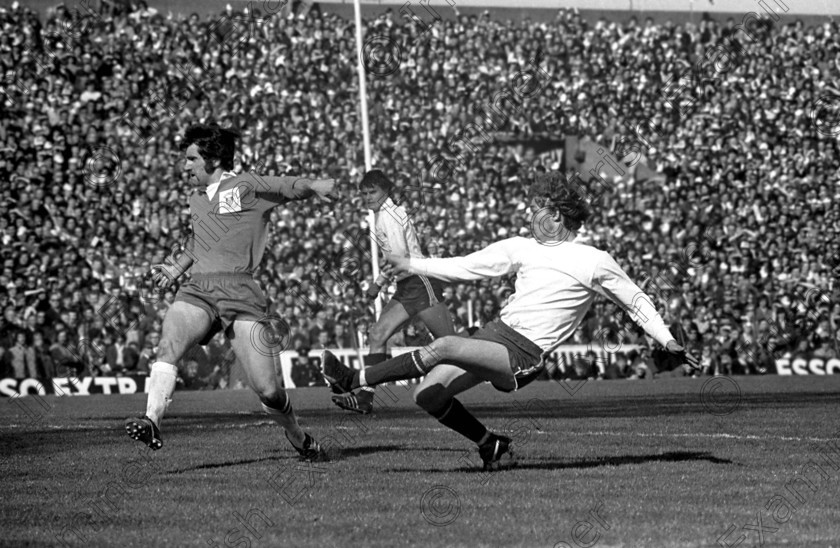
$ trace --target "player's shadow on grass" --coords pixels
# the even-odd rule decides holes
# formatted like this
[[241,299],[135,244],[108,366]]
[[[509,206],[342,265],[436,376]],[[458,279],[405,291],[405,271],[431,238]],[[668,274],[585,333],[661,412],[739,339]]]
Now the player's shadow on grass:
[[[180,469],[167,471],[166,474],[171,475],[179,474],[194,471],[232,467],[252,464],[256,463],[276,461],[280,462],[287,461],[298,461],[298,456],[290,450],[280,455],[269,456],[261,458],[251,459],[244,459],[215,463],[206,463]],[[373,453],[399,451],[405,448],[397,445],[385,445],[383,446],[373,446],[349,448],[325,448],[329,457],[329,461],[324,461],[325,464],[332,462],[343,460],[350,457],[362,456]]]
[[384,452],[404,451],[406,447],[397,445],[376,445],[374,446],[346,447],[332,447],[326,446],[326,450],[331,459],[336,460],[343,460],[349,458],[368,455],[369,454]]
[[275,456],[253,459],[246,459],[215,463],[207,463],[175,470],[166,471],[166,474],[172,475],[195,471],[231,467],[245,465],[262,462],[275,461],[283,461],[298,458],[291,452],[287,455]]
[[[593,459],[577,460],[573,461],[559,460],[533,462],[521,461],[514,467],[509,470],[554,470],[592,468],[604,466],[615,466],[656,462],[706,461],[716,464],[733,464],[731,460],[718,458],[706,452],[690,452],[681,451],[652,455],[635,455],[604,457]],[[431,469],[419,470],[415,468],[405,468],[388,470],[395,472],[416,472],[447,473],[452,471],[470,473],[487,473],[478,467],[460,467],[455,469]]]
[[706,452],[694,452],[679,451],[653,455],[635,455],[604,457],[592,459],[570,461],[520,462],[515,468],[522,469],[548,470],[555,469],[572,469],[593,468],[603,466],[618,466],[632,464],[640,464],[654,462],[706,461],[716,464],[732,464],[731,460],[718,458]]

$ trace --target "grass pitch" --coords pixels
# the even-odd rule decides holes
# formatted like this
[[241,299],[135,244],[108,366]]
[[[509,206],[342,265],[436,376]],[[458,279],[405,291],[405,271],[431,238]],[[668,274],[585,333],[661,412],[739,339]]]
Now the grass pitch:
[[124,417],[143,411],[146,395],[30,398],[1,402],[2,546],[388,546],[540,546],[557,547],[840,546],[840,376],[812,377],[751,377],[569,383],[539,382],[508,396],[485,385],[463,395],[462,401],[493,429],[506,431],[515,439],[516,469],[481,473],[476,448],[413,406],[408,390],[398,386],[377,394],[385,403],[369,418],[346,414],[331,405],[327,389],[301,389],[291,392],[303,426],[331,449],[331,463],[300,464],[277,427],[260,412],[257,399],[250,391],[178,392],[163,425],[164,448],[154,454],[128,438],[122,424]]

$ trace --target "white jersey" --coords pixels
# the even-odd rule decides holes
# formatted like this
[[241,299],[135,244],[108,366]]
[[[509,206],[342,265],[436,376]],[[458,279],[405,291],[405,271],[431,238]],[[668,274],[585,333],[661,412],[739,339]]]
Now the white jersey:
[[515,292],[501,312],[502,321],[546,351],[550,351],[572,335],[582,321],[598,293],[621,305],[647,333],[663,346],[673,338],[648,296],[634,283],[608,253],[587,245],[571,242],[550,245],[542,244],[532,238],[514,237],[493,244],[464,258],[410,259],[410,270],[418,274],[430,276],[447,281],[467,281],[516,274]]
[[[405,258],[424,258],[413,223],[402,206],[398,206],[388,197],[375,214],[375,233],[378,244],[384,256],[393,254]],[[402,274],[396,277],[395,282],[404,279],[411,274]]]

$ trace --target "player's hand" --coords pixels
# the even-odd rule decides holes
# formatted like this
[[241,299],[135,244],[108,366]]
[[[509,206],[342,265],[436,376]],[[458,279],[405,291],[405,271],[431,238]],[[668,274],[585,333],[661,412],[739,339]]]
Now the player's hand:
[[381,286],[374,283],[367,288],[366,292],[366,296],[371,300],[377,299],[381,290]]
[[665,349],[668,352],[676,355],[680,357],[684,360],[684,363],[695,369],[700,369],[700,362],[696,357],[688,353],[685,348],[672,339],[666,344]]
[[409,258],[407,258],[395,255],[386,255],[386,261],[391,264],[391,269],[394,275],[398,275],[404,273],[410,273],[409,268]]
[[318,198],[330,202],[335,196],[335,191],[336,179],[317,179],[310,182],[309,188],[313,191]]
[[[367,296],[372,300],[377,298],[383,287],[387,286],[390,280],[390,274],[386,273],[383,267],[378,277],[375,282],[370,285],[366,292]],[[390,270],[390,265],[389,264],[387,270]]]
[[380,264],[380,276],[384,276],[388,280],[395,278],[395,274],[393,265],[386,261]]
[[166,289],[174,283],[178,276],[178,274],[173,266],[165,264],[156,264],[151,266],[151,272],[153,283],[160,289]]

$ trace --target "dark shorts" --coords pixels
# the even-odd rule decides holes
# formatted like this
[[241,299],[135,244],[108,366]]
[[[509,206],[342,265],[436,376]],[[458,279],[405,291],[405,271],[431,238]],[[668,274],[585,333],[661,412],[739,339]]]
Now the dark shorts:
[[443,300],[443,295],[442,293],[443,285],[440,280],[417,275],[413,275],[397,282],[397,288],[396,292],[392,298],[398,302],[403,306],[410,317],[414,317],[418,313],[437,304]]
[[511,390],[492,385],[498,390],[505,392],[510,392],[523,387],[538,378],[545,368],[545,364],[542,359],[543,350],[525,337],[520,334],[500,320],[495,320],[488,323],[473,334],[470,338],[495,342],[501,344],[506,347],[515,381],[515,387]]
[[214,273],[212,274],[194,274],[190,280],[182,284],[175,297],[175,301],[182,301],[198,307],[207,312],[213,322],[209,331],[199,344],[204,345],[208,344],[215,334],[228,329],[235,319],[243,320],[260,321],[266,317],[267,301],[262,291],[250,274]]

